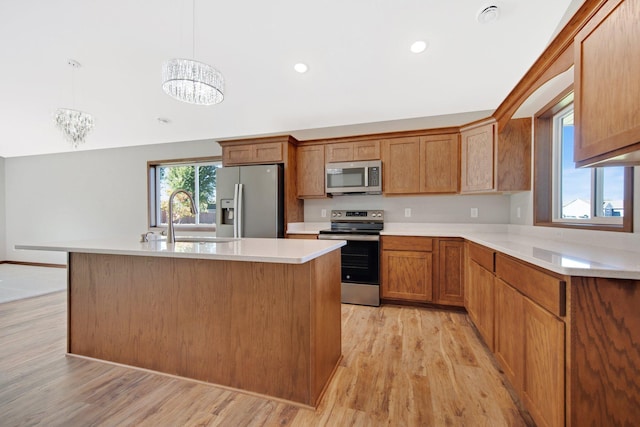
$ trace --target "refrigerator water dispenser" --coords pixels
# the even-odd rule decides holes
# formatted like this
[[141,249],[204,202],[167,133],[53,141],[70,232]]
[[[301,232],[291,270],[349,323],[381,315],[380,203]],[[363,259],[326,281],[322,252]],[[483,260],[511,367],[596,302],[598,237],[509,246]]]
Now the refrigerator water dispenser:
[[221,223],[227,225],[234,225],[234,199],[222,199],[220,208],[222,209]]

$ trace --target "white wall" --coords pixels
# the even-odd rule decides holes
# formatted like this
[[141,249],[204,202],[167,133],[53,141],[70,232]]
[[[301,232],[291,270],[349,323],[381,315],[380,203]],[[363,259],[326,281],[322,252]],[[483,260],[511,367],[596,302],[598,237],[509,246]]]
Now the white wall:
[[5,159],[0,156],[0,261],[5,260],[5,252],[6,240],[5,236],[6,232],[5,197]]
[[220,145],[211,141],[193,141],[103,150],[82,151],[58,154],[8,158],[4,160],[6,183],[6,241],[2,247],[6,249],[4,260],[52,263],[66,263],[66,254],[53,252],[25,251],[14,250],[15,245],[41,242],[124,236],[133,239],[139,239],[139,235],[148,229],[147,176],[147,161],[188,158],[221,155]]
[[[313,199],[305,200],[304,207],[305,222],[322,222],[329,221],[328,217],[321,217],[322,209],[326,209],[328,216],[331,209],[385,209],[385,222],[410,222],[445,223],[500,223],[505,224],[509,222],[510,199],[508,195],[439,195],[409,196],[354,195],[350,196],[337,196],[327,199]],[[478,218],[471,218],[470,212],[471,208],[478,208]],[[411,208],[411,217],[405,217],[405,208]]]

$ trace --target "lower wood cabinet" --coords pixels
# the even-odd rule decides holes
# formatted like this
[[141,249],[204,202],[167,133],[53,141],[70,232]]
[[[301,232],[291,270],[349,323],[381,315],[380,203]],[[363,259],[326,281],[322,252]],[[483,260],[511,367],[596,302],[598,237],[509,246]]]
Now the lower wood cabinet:
[[[522,396],[525,404],[538,426],[565,426],[565,323],[529,299],[523,297],[524,340],[524,376],[522,386]],[[512,339],[519,339],[516,335]]]
[[381,298],[387,299],[417,302],[429,302],[443,305],[464,307],[464,240],[460,238],[445,238],[394,236],[382,236],[381,272]]
[[534,419],[539,426],[563,426],[565,422],[565,346],[565,327],[564,322],[516,290],[500,279],[495,280],[495,355],[508,379],[520,396]]
[[495,279],[495,321],[494,352],[496,357],[514,388],[518,391],[522,390],[524,357],[524,332],[523,309],[524,299],[520,293],[511,287],[501,279]]
[[382,241],[381,272],[382,270],[381,293],[381,298],[426,302],[433,300],[433,277],[434,273],[433,250],[433,239],[426,237],[409,237],[383,236]]
[[494,273],[478,263],[490,264],[487,254],[490,250],[475,245],[468,258],[468,279],[465,291],[468,295],[467,309],[472,320],[499,363],[504,372],[538,426],[565,426],[565,371],[567,367],[565,345],[565,320],[558,315],[565,312],[564,303],[565,283],[560,276],[547,273],[500,253],[495,254]]
[[317,235],[315,234],[303,234],[289,233],[291,234],[286,234],[286,238],[293,239],[308,239],[317,240]]
[[471,260],[468,266],[468,283],[464,290],[468,295],[468,304],[466,308],[472,320],[488,346],[492,351],[494,348],[494,282],[495,278],[492,272],[483,267],[475,261]]
[[438,279],[435,284],[434,289],[434,302],[444,305],[460,306],[464,306],[464,241],[461,239],[439,239],[438,244]]

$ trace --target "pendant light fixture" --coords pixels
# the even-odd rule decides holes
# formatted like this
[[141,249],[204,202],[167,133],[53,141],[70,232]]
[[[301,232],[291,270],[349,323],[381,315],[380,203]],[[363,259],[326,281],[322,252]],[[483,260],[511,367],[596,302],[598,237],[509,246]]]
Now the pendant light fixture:
[[[176,58],[167,61],[163,64],[162,73],[163,82],[162,87],[165,93],[181,101],[193,104],[202,105],[213,105],[222,102],[224,98],[224,79],[222,75],[219,71],[207,64],[191,59]],[[196,13],[195,0],[193,0],[192,15],[192,57],[195,58],[195,19]]]
[[[85,137],[92,129],[94,125],[93,117],[89,114],[78,110],[65,108],[58,108],[54,115],[54,120],[57,126],[63,133],[66,139],[71,143],[75,150],[80,144],[85,142]],[[72,103],[75,107],[74,72],[81,67],[80,63],[70,58],[67,62],[72,69]]]

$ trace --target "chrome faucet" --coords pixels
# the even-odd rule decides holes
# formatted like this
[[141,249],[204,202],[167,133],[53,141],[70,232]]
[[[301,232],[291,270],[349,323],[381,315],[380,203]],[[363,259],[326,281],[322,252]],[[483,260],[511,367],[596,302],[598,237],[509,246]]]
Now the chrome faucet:
[[167,243],[174,243],[175,239],[173,219],[173,200],[175,196],[179,193],[183,193],[187,196],[190,201],[192,214],[195,215],[198,213],[195,203],[191,195],[187,191],[182,189],[178,189],[173,192],[170,196],[168,206],[168,220],[167,239]]

